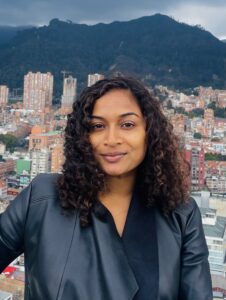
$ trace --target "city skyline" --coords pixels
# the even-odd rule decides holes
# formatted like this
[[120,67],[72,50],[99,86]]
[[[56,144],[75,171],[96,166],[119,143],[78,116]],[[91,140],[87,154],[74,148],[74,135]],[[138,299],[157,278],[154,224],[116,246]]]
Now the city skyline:
[[[226,283],[225,279],[226,269],[226,264],[224,259],[226,251],[225,243],[226,235],[226,123],[226,90],[217,90],[210,87],[199,87],[187,94],[172,90],[162,85],[155,90],[161,100],[162,111],[167,119],[171,122],[173,130],[184,147],[183,153],[186,160],[191,166],[188,182],[191,186],[191,195],[195,200],[200,209],[204,231],[209,253],[209,262],[213,285],[213,294],[219,297],[213,299],[223,299],[226,295]],[[65,101],[61,107],[52,105],[49,100],[41,111],[35,100],[32,107],[26,108],[26,101],[15,103],[7,103],[1,107],[0,112],[0,213],[4,211],[8,205],[21,190],[29,184],[31,180],[41,173],[61,173],[64,161],[64,129],[67,123],[67,114],[72,110],[67,104],[75,97],[76,79],[69,74],[68,78],[64,70],[64,88],[62,98],[66,97]],[[22,255],[8,267],[4,270],[0,280],[0,290],[16,293],[20,292],[18,299],[22,300],[25,273],[24,256]],[[46,75],[51,78],[51,73],[29,73],[24,78],[24,86],[28,89],[27,93],[39,100],[39,91],[43,90],[43,81],[47,81]],[[102,76],[99,74],[87,74],[89,79],[87,84],[91,84]],[[6,86],[0,85],[0,89],[6,90]],[[10,283],[7,287],[4,282]],[[14,145],[13,143],[12,136],[14,136]]]
[[51,0],[33,1],[23,0],[19,2],[14,0],[6,2],[0,1],[0,25],[9,25],[13,26],[28,25],[42,26],[48,24],[51,19],[56,18],[63,20],[70,20],[75,23],[82,23],[90,25],[100,23],[110,23],[114,21],[125,21],[135,19],[144,16],[152,15],[156,13],[166,14],[173,17],[180,22],[184,22],[190,25],[200,25],[208,31],[220,39],[226,38],[226,2],[223,0],[218,0],[214,1],[214,6],[211,0],[193,0],[189,1],[169,0],[161,0],[155,3],[142,0],[138,2],[134,0],[125,0],[117,5],[115,1],[108,1],[107,5],[103,0],[98,0],[94,2],[90,0],[84,1],[78,0],[74,1],[70,0],[66,0],[63,2],[59,0]]

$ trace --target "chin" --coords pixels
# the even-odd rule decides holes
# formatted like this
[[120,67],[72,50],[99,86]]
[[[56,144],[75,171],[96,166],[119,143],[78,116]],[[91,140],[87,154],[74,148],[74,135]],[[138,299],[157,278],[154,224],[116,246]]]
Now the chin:
[[120,177],[124,175],[124,173],[118,172],[105,172],[107,176],[118,177]]
[[113,177],[117,177],[119,178],[133,175],[135,173],[131,171],[126,172],[128,171],[111,170],[104,170],[104,171],[107,176]]
[[106,175],[111,176],[120,176],[124,174],[125,173],[119,170],[115,170],[103,169]]

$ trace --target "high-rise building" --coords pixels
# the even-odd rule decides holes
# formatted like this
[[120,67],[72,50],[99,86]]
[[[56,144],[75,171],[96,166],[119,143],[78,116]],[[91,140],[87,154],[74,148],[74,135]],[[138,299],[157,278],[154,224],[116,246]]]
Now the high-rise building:
[[88,87],[92,86],[94,84],[98,81],[102,79],[104,79],[104,75],[96,73],[94,74],[89,74],[88,77]]
[[63,88],[63,92],[61,104],[61,107],[66,108],[71,108],[73,103],[76,98],[77,83],[77,79],[72,77],[73,76],[68,76],[70,77],[64,78]]
[[202,190],[204,186],[205,181],[204,180],[204,167],[205,157],[203,148],[199,147],[191,147],[190,145],[186,145],[185,154],[186,161],[190,164],[191,170],[190,178],[191,186],[191,187],[193,191]]
[[23,101],[25,110],[26,109],[40,111],[44,110],[44,108],[49,107],[52,105],[53,88],[53,75],[50,73],[41,73],[39,72],[35,73],[29,72],[24,78],[24,97]]
[[4,143],[0,142],[0,155],[3,155],[5,153],[6,149],[6,145]]
[[226,91],[224,90],[223,90],[219,92],[218,95],[218,106],[221,108],[225,108],[226,106]]
[[5,85],[0,85],[0,107],[3,107],[7,105],[8,101],[9,90],[7,86]]
[[40,149],[42,150],[37,150],[31,151],[31,173],[30,171],[31,180],[37,175],[40,173],[46,173],[50,172],[50,150],[46,149]]
[[64,147],[63,142],[60,142],[52,146],[51,153],[51,172],[54,173],[60,173],[62,169],[62,166],[64,162]]
[[204,135],[205,137],[209,137],[210,138],[212,136],[214,127],[214,113],[213,109],[205,109],[204,114],[204,127],[203,125]]

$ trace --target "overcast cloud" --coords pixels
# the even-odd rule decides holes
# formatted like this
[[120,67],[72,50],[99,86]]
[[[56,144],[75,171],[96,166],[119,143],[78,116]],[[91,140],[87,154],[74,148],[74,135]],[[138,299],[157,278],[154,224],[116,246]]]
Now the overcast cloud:
[[70,20],[76,23],[80,23],[93,24],[101,22],[105,23],[109,23],[113,21],[122,21],[134,19],[143,16],[151,15],[155,13],[160,13],[172,16],[177,20],[183,22],[193,25],[199,24],[219,38],[226,38],[226,0],[191,0],[187,1],[183,0],[107,0],[33,0],[0,0],[0,25],[43,25],[48,24],[51,19],[56,18],[63,20]]

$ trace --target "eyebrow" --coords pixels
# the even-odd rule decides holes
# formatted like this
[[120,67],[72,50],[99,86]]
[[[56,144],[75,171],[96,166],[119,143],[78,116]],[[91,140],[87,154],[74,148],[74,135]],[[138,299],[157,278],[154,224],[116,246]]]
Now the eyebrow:
[[[133,112],[127,112],[129,113],[125,113],[118,116],[122,118],[124,117],[133,115],[139,118],[140,116],[137,114]],[[92,115],[89,117],[93,119],[94,118],[95,118],[99,119],[104,120],[104,117],[93,115]]]

